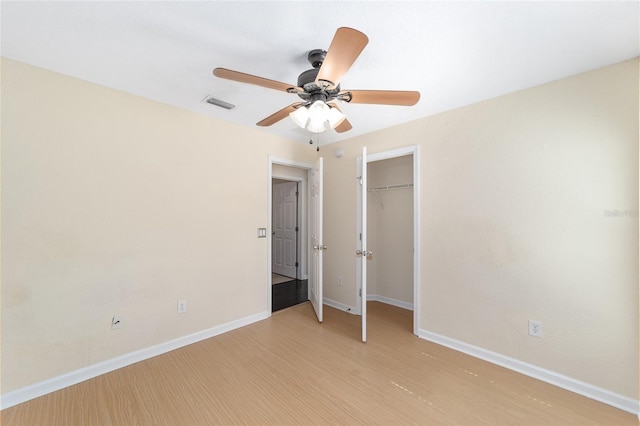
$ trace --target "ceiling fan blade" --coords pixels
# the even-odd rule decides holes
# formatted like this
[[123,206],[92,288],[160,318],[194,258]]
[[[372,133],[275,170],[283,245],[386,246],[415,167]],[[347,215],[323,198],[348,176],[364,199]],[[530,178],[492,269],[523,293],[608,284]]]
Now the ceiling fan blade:
[[342,133],[348,131],[352,129],[352,126],[348,120],[348,119],[345,118],[341,124],[336,127],[335,128],[334,130],[338,133]]
[[297,102],[290,105],[280,110],[260,121],[255,125],[262,126],[268,126],[272,125],[281,120],[285,118],[292,112],[296,110],[298,106],[305,104],[301,102]]
[[[334,128],[334,130],[338,133],[342,133],[352,129],[352,126],[346,117],[339,125]],[[332,102],[327,104],[334,108],[341,112],[343,111],[338,107],[336,103]]]
[[328,81],[333,86],[337,86],[341,80],[343,76],[349,69],[368,43],[368,37],[364,34],[354,29],[346,27],[341,27],[336,32],[322,64],[316,78],[316,82],[321,81]]
[[416,91],[395,91],[373,90],[348,90],[340,92],[345,94],[350,93],[351,97],[350,103],[369,104],[397,105],[406,106],[411,106],[416,104],[420,98],[420,93]]
[[226,79],[255,85],[285,92],[292,88],[296,88],[296,86],[248,74],[223,68],[215,68],[213,71],[214,76]]

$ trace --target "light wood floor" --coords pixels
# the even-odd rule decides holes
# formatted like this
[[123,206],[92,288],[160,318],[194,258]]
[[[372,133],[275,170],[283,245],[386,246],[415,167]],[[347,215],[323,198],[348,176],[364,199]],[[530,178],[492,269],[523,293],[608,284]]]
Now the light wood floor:
[[318,325],[309,302],[276,313],[269,319],[130,366],[2,411],[3,425],[92,425],[301,424],[333,424],[402,425],[406,424],[525,425],[551,424],[608,425],[638,425],[636,416],[415,337],[411,334],[412,312],[374,302],[369,302],[368,343],[360,343],[359,317],[325,307],[325,322]]

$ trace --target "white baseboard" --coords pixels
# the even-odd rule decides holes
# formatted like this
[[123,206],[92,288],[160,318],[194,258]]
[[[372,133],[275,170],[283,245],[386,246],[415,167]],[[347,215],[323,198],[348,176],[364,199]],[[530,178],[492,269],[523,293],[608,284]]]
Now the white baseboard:
[[376,301],[387,304],[395,306],[401,308],[413,311],[413,304],[399,300],[379,295],[373,294],[367,294],[367,301]]
[[4,409],[55,391],[121,368],[203,340],[207,339],[270,317],[271,312],[262,312],[205,330],[188,335],[154,346],[127,354],[65,374],[0,395],[0,409]]
[[421,338],[498,365],[573,392],[640,416],[640,410],[639,401],[575,379],[494,352],[425,330],[419,330],[418,335]]
[[[0,396],[0,409],[4,409],[72,385],[179,348],[265,319],[270,316],[270,312],[263,312],[182,337],[168,342],[124,355],[9,392]],[[504,367],[582,395],[637,415],[640,419],[640,410],[639,401],[521,361],[479,347],[424,330],[418,330],[419,337]],[[354,314],[356,308],[325,298],[323,303],[340,310]],[[372,299],[367,300],[376,300],[394,305],[393,299],[389,302],[380,298]]]
[[[413,310],[413,304],[405,302],[399,300],[377,295],[367,295],[367,301],[376,301],[388,304],[405,309]],[[356,308],[328,298],[323,298],[323,304],[327,305],[342,311],[355,315],[360,315],[356,312]]]
[[323,298],[323,304],[325,304],[329,306],[339,310],[344,311],[351,314],[356,315],[356,311],[355,307],[349,306],[333,300],[325,298]]

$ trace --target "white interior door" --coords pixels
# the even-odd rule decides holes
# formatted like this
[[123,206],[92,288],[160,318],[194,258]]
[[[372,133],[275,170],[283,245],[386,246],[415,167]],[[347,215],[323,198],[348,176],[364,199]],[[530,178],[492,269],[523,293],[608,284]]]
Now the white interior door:
[[272,272],[281,275],[293,278],[296,278],[297,246],[297,204],[298,182],[285,182],[273,185],[272,218]]
[[367,337],[367,275],[367,257],[372,254],[367,248],[367,148],[363,146],[362,159],[359,168],[361,169],[359,182],[360,186],[359,196],[360,194],[361,218],[360,241],[359,248],[356,252],[360,262],[360,270],[361,284],[359,293],[361,306],[362,336],[362,341],[366,343]]
[[309,272],[309,297],[319,321],[323,322],[323,283],[322,279],[323,257],[323,251],[327,248],[323,243],[323,231],[322,227],[323,223],[323,157],[318,159],[311,171],[309,193],[310,191],[310,233],[311,251]]

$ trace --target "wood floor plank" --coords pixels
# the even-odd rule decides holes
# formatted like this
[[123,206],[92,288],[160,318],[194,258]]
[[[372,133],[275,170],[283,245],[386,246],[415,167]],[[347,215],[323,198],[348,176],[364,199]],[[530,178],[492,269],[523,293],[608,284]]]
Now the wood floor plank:
[[309,302],[274,313],[271,318],[121,369],[1,411],[2,425],[103,425],[326,424],[406,425],[415,424],[515,425],[562,424],[598,425],[638,425],[637,419],[631,414],[506,369],[412,336],[412,312],[372,301],[368,305],[368,343],[360,343],[360,318],[325,306],[325,323],[318,324]]

